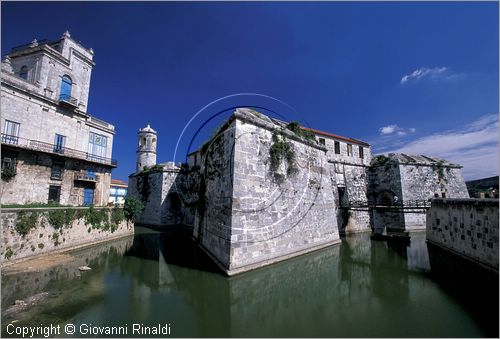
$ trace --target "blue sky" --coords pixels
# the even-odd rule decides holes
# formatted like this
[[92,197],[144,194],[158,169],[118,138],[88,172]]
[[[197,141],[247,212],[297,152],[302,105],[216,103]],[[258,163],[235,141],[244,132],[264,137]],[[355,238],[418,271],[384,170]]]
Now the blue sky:
[[[195,113],[213,100],[235,93],[260,93],[277,98],[292,106],[295,112],[268,100],[247,97],[221,102],[207,110],[188,127],[177,152],[177,161],[183,161],[190,138],[208,116],[232,105],[249,105],[270,107],[291,120],[299,120],[314,128],[367,141],[372,144],[374,153],[397,151],[440,156],[463,165],[465,179],[498,175],[498,79],[499,69],[498,2],[417,2],[407,3],[385,2],[308,2],[199,3],[189,2],[1,2],[2,56],[12,47],[29,42],[34,38],[58,39],[67,28],[73,38],[94,49],[96,66],[92,72],[89,113],[115,124],[117,132],[114,142],[113,157],[119,161],[119,167],[113,171],[113,177],[125,180],[134,171],[137,130],[149,123],[159,132],[158,163],[172,160],[180,132]],[[195,141],[199,144],[210,135],[213,128],[228,116],[229,111],[210,122]]]

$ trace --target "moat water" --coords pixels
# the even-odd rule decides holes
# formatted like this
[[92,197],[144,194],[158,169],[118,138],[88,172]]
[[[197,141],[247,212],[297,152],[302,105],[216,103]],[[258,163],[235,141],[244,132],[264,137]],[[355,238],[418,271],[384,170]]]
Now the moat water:
[[[155,327],[169,325],[170,336],[264,337],[498,337],[498,275],[476,270],[465,263],[447,257],[445,253],[427,247],[424,233],[413,233],[410,245],[372,241],[368,234],[351,235],[342,239],[342,243],[310,254],[230,278],[223,276],[185,234],[160,233],[139,227],[134,236],[72,252],[76,260],[43,271],[2,275],[2,337],[9,337],[8,327],[61,325],[61,337],[67,337],[63,330],[65,325],[72,324],[76,327],[75,336],[86,337],[80,330],[117,326],[127,328],[127,336],[134,337],[146,336],[133,332],[133,323]],[[42,292],[48,292],[47,296],[28,310],[16,313],[7,310],[19,299],[24,299]],[[87,265],[93,270],[80,273],[78,266]],[[96,337],[107,336],[102,334],[92,334]]]

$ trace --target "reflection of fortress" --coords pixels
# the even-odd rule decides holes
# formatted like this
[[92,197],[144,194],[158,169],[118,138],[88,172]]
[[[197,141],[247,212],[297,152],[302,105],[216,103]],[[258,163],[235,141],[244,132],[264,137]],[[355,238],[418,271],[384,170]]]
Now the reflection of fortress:
[[[420,255],[427,252],[422,232],[410,248],[405,246],[397,253],[387,248],[385,243],[369,241],[369,233],[344,239],[341,246],[335,246],[270,267],[228,278],[208,272],[198,264],[194,270],[190,256],[179,244],[190,240],[179,237],[174,241],[171,235],[157,234],[135,234],[133,247],[127,252],[126,256],[139,256],[148,262],[124,268],[129,276],[136,278],[130,293],[148,307],[159,297],[157,293],[178,295],[188,307],[179,317],[187,318],[186,322],[191,325],[184,328],[177,326],[179,336],[185,335],[215,337],[264,337],[340,336],[344,333],[354,333],[360,337],[368,336],[378,331],[392,327],[390,323],[395,320],[391,315],[379,310],[390,310],[396,315],[403,308],[411,308],[413,297],[425,303],[435,302],[425,288],[426,278],[419,273],[429,269],[428,258]],[[367,321],[368,317],[381,326],[376,329],[368,326],[359,326],[359,321]],[[177,313],[177,309],[170,306],[165,314]],[[403,323],[409,322],[408,317],[401,315]],[[179,264],[178,260],[186,260],[186,264]],[[176,253],[172,247],[185,253]],[[202,259],[203,255],[197,255],[197,260]],[[199,331],[192,333],[193,327]],[[346,327],[351,332],[343,332]],[[360,316],[352,317],[353,312]]]
[[361,141],[311,129],[273,119],[250,109],[237,109],[212,138],[197,151],[189,155],[187,164],[179,167],[171,163],[156,165],[156,132],[149,126],[139,131],[139,144],[137,152],[137,172],[129,176],[129,194],[141,199],[146,205],[139,222],[160,227],[179,224],[190,225],[198,242],[228,274],[235,274],[340,242],[338,234],[368,231],[400,231],[425,228],[425,214],[428,207],[428,199],[435,197],[469,197],[459,166],[431,157],[394,154],[372,158],[370,145]]

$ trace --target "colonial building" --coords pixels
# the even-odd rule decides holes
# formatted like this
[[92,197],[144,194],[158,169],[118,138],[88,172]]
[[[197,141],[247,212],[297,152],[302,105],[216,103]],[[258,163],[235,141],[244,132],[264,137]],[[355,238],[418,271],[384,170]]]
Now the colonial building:
[[108,204],[111,175],[111,170],[117,166],[117,162],[111,159],[114,132],[114,126],[91,115],[87,110],[91,73],[94,65],[93,50],[85,47],[71,38],[69,32],[65,32],[61,38],[55,41],[40,41],[34,40],[29,44],[13,48],[3,59],[1,70],[1,145],[2,183],[1,204],[21,204],[33,202],[45,203],[53,201],[66,205],[104,205]]
[[121,180],[112,179],[110,189],[109,198],[108,202],[113,205],[122,205],[124,204],[127,193],[128,184],[125,182]]

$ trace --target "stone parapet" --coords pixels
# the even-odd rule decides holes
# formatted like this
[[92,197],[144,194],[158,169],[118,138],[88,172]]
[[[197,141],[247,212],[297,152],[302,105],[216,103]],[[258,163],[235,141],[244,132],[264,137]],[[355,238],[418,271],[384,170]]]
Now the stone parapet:
[[433,199],[431,202],[431,208],[428,210],[426,222],[427,240],[433,244],[442,247],[450,252],[466,258],[498,272],[499,236],[499,199]]
[[[3,208],[0,215],[2,228],[1,227],[0,262],[4,264],[42,254],[85,246],[133,234],[134,230],[133,224],[124,219],[115,224],[110,216],[112,209],[102,208],[95,208],[96,212],[102,210],[108,211],[108,225],[104,221],[100,227],[86,222],[84,214],[89,208],[65,208]],[[61,220],[61,216],[57,217],[51,213],[70,211],[75,214],[67,224],[58,226],[51,223],[51,219]]]

